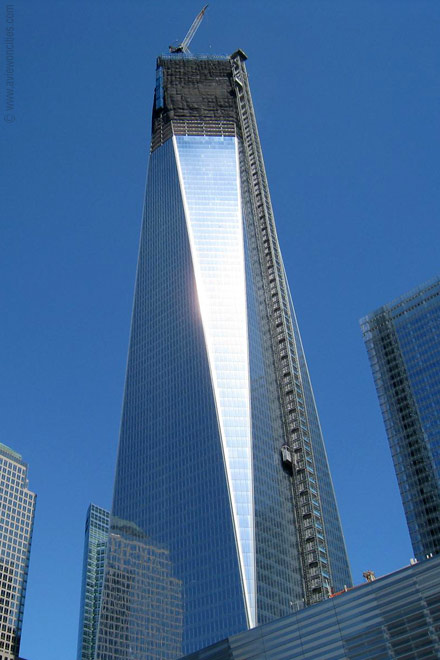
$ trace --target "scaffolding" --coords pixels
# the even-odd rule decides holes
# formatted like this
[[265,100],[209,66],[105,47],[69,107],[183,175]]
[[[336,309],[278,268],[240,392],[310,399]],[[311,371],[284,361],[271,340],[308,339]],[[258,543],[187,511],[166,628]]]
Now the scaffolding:
[[282,464],[291,477],[293,501],[303,573],[305,604],[309,605],[321,601],[331,594],[331,577],[315,461],[306,409],[304,392],[290,307],[288,290],[277,237],[269,191],[245,65],[246,54],[239,50],[231,56],[233,84],[236,95],[243,141],[243,149],[253,212],[255,219],[259,258],[263,276],[265,300],[270,316],[270,331],[272,347],[276,368],[285,434],[285,441],[280,450]]

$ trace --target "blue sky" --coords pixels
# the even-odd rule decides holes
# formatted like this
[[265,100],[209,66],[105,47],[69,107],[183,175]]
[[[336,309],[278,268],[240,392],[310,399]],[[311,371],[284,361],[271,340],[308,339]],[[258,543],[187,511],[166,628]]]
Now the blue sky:
[[[75,658],[85,515],[89,501],[110,508],[148,151],[156,55],[183,36],[202,5],[189,0],[160,3],[149,0],[41,1],[15,3],[15,123],[4,122],[5,77],[0,92],[3,177],[0,274],[3,315],[0,346],[2,419],[0,440],[20,452],[29,463],[30,487],[39,494],[21,650],[28,660]],[[240,47],[245,51],[281,245],[319,409],[355,582],[362,581],[362,570],[371,569],[380,575],[407,564],[412,554],[383,425],[358,323],[362,316],[439,273],[439,45],[440,3],[436,0],[292,0],[284,2],[213,0],[193,44],[193,52],[230,53]],[[2,2],[1,21],[3,37],[5,6]]]

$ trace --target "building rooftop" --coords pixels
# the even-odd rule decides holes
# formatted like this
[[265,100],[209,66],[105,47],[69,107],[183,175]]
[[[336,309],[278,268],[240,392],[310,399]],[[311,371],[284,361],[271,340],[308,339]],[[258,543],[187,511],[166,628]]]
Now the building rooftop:
[[9,459],[11,459],[17,462],[26,467],[27,467],[27,463],[24,462],[21,455],[9,447],[7,446],[2,443],[0,443],[0,455],[1,455]]
[[186,656],[183,660],[261,660],[343,660],[347,658],[372,659],[379,660],[440,657],[440,556],[402,568],[397,571],[336,595],[320,603],[304,608],[282,618],[232,636],[197,652]]

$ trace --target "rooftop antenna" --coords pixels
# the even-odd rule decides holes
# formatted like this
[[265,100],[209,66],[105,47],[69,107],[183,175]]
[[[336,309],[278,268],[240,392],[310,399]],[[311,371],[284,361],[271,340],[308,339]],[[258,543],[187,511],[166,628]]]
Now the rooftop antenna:
[[183,40],[177,47],[169,46],[170,53],[185,53],[190,54],[189,45],[199,27],[205,13],[208,7],[208,4],[206,4],[196,17]]

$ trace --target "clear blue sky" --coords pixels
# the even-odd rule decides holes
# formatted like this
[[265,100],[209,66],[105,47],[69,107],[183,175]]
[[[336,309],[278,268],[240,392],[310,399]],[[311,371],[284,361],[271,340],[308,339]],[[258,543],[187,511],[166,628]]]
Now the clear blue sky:
[[[183,37],[203,1],[99,0],[18,0],[15,4],[15,123],[4,122],[5,80],[2,69],[0,97],[3,178],[0,275],[3,317],[1,325],[1,441],[20,452],[29,464],[30,487],[39,494],[22,640],[22,655],[30,660],[63,660],[75,657],[85,514],[89,501],[110,508],[147,160],[156,55]],[[248,67],[280,240],[317,399],[355,581],[362,581],[362,570],[371,569],[380,575],[406,565],[412,555],[387,443],[358,322],[360,317],[439,273],[439,207],[440,3],[436,0],[240,0],[213,0],[192,46],[195,52],[230,53],[240,47],[249,55]],[[5,7],[2,3],[0,20],[3,40]]]

